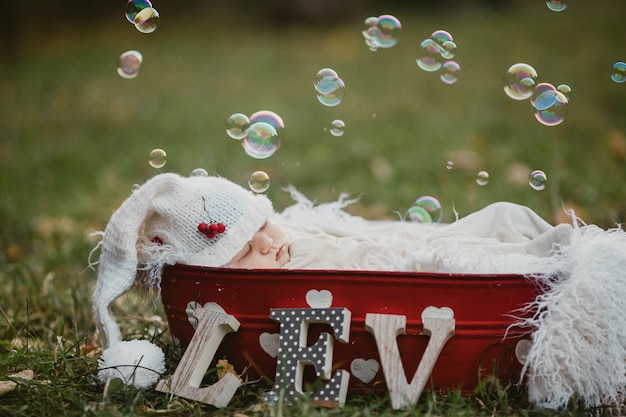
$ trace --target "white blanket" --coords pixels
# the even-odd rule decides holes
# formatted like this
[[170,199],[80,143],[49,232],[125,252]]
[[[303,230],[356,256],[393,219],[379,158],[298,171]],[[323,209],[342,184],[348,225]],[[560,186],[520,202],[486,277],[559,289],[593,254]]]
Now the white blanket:
[[545,291],[526,308],[531,316],[518,324],[532,328],[532,344],[521,376],[527,386],[530,401],[542,407],[555,409],[566,406],[572,399],[581,398],[588,407],[618,403],[626,392],[626,233],[620,228],[604,230],[592,225],[579,226],[580,221],[572,214],[572,225],[564,224],[553,227],[528,208],[510,203],[497,203],[448,225],[429,225],[398,221],[369,221],[348,214],[342,209],[351,202],[342,198],[337,202],[315,206],[303,196],[291,189],[297,203],[276,216],[276,220],[283,224],[292,238],[291,260],[285,267],[295,269],[336,269],[398,271],[420,271],[462,273],[520,273],[543,283]]
[[569,241],[571,227],[553,227],[527,207],[505,202],[496,203],[448,225],[428,224],[399,221],[370,221],[345,213],[341,207],[349,202],[342,201],[316,206],[298,195],[298,203],[284,211],[275,218],[287,231],[291,238],[291,260],[285,267],[291,269],[317,269],[448,272],[457,273],[535,273],[543,271],[536,269],[536,258],[548,256],[554,245]]

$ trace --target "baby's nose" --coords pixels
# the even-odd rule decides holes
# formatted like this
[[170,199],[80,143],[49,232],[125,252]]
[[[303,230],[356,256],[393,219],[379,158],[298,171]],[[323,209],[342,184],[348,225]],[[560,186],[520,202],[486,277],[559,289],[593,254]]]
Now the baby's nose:
[[273,243],[273,239],[265,235],[259,235],[257,241],[258,247],[261,253],[263,254],[267,254],[270,250],[272,247]]

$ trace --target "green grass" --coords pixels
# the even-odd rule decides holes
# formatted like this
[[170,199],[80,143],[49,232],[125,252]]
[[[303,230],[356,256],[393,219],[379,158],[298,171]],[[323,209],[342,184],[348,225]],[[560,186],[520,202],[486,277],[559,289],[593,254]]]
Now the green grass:
[[[394,413],[383,395],[351,395],[344,410],[316,410],[306,402],[277,410],[259,407],[262,384],[246,384],[227,410],[215,411],[209,407],[149,391],[122,390],[105,394],[95,378],[98,341],[93,339],[90,298],[96,273],[87,268],[89,252],[95,243],[87,234],[104,228],[112,211],[130,194],[132,186],[163,170],[187,174],[198,166],[245,184],[250,173],[261,168],[270,174],[272,184],[268,193],[279,210],[291,203],[282,188],[291,183],[317,201],[333,200],[343,191],[362,199],[352,210],[370,217],[393,217],[421,195],[434,195],[444,204],[444,221],[453,221],[453,206],[462,216],[492,201],[509,200],[528,205],[554,223],[563,204],[576,208],[585,221],[607,227],[626,219],[626,149],[626,85],[609,81],[611,63],[626,59],[623,36],[626,2],[607,1],[572,3],[564,13],[550,13],[542,3],[518,2],[494,9],[455,2],[433,10],[394,5],[383,8],[366,3],[345,18],[311,24],[284,24],[263,14],[254,15],[205,7],[192,17],[179,13],[170,18],[163,9],[161,27],[151,35],[138,34],[119,15],[103,20],[23,28],[15,56],[0,62],[0,220],[0,378],[29,367],[44,383],[20,384],[14,392],[0,397],[0,415],[71,415],[118,416],[149,412],[170,415],[235,414],[289,416],[482,415],[540,415],[514,387],[488,385],[473,395],[425,393],[414,409]],[[529,102],[517,102],[506,97],[501,88],[503,73],[514,62],[526,62],[536,67],[541,81],[571,85],[573,92],[567,121],[556,127],[541,126],[533,117]],[[252,113],[263,108],[277,112],[286,123],[281,149],[268,160],[255,160],[245,155],[238,143],[225,135],[225,121],[232,112]],[[415,65],[416,45],[436,29],[448,29],[458,45],[456,59],[462,67],[458,83],[448,87]],[[163,314],[149,297],[134,296],[117,311],[126,333],[151,336],[166,349],[171,370],[177,364],[165,323],[150,317]],[[403,23],[396,47],[371,53],[360,35],[365,17],[393,12]],[[335,108],[323,107],[315,98],[312,82],[315,73],[326,66],[335,69],[347,84],[345,101]],[[145,59],[139,78],[124,81],[115,72],[116,56],[128,49],[140,49]],[[548,175],[547,189],[539,193],[528,186],[525,176],[533,169],[543,169]],[[168,151],[167,166],[159,171],[148,166],[148,153],[158,146]],[[324,129],[336,117],[346,122],[345,136],[335,139]],[[474,180],[479,169],[490,172],[489,185],[480,188]],[[582,415],[585,410],[574,404],[560,415]],[[449,160],[456,164],[452,171],[444,168]]]

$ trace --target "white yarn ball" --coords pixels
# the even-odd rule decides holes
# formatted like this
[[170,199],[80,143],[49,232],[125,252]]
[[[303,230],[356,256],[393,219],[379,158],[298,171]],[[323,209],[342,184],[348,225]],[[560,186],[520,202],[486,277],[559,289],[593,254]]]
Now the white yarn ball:
[[150,388],[158,381],[161,375],[165,370],[164,352],[157,346],[145,340],[133,340],[120,342],[115,344],[104,351],[98,361],[100,371],[98,374],[100,381],[105,382],[112,379],[119,378],[127,385],[132,385],[138,388]]

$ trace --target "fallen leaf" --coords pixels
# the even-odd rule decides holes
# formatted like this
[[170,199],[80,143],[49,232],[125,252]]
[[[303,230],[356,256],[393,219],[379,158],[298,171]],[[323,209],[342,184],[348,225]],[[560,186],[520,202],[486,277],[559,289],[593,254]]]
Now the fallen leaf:
[[227,374],[230,373],[238,377],[239,377],[234,368],[228,361],[224,359],[220,359],[217,363],[217,366],[216,366],[218,378],[221,379]]
[[[0,381],[0,395],[3,395],[14,390],[18,384],[16,381],[8,380],[10,381]],[[24,370],[14,374],[8,376],[12,379],[31,380],[34,378],[34,372],[31,370]]]
[[0,396],[12,391],[17,387],[17,383],[13,381],[0,381]]
[[11,375],[8,377],[13,378],[28,380],[32,380],[34,377],[34,371],[27,369]]

